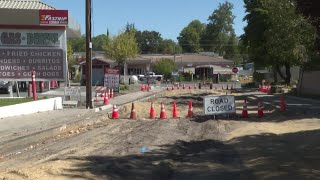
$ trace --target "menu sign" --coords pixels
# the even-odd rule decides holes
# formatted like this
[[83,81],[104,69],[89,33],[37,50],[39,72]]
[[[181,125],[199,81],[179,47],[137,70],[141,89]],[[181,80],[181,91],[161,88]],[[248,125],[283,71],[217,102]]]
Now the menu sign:
[[27,81],[31,80],[31,73],[34,69],[36,73],[36,80],[64,80],[66,68],[66,43],[64,30],[20,30],[0,29],[0,80]]
[[0,48],[0,79],[30,79],[32,70],[35,70],[36,74],[36,78],[45,79],[63,79],[64,75],[63,72],[64,66],[63,53],[63,49],[28,49],[16,48],[12,49],[6,48]]

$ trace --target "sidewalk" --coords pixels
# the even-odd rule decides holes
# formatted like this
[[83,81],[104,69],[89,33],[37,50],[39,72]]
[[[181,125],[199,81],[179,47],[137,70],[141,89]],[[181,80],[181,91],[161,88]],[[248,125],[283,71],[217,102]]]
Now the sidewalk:
[[[39,141],[46,138],[51,137],[65,131],[67,132],[72,126],[72,129],[78,126],[89,124],[93,124],[99,121],[99,119],[94,117],[102,114],[96,114],[95,110],[81,109],[66,109],[59,111],[52,111],[19,116],[0,119],[0,154],[7,150],[12,151],[31,143],[35,141]],[[150,97],[157,94],[161,92],[161,89],[156,91],[144,92],[139,92],[131,93],[119,96],[109,100],[109,105],[107,105],[102,113],[104,113],[112,110],[112,106],[111,104],[115,104],[119,106],[135,101]],[[101,106],[100,109],[101,112]]]

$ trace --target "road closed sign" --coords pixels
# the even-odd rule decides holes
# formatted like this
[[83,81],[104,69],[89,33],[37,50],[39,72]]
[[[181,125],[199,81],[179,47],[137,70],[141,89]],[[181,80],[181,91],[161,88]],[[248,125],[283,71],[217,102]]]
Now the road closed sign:
[[227,96],[208,96],[204,97],[204,113],[207,115],[228,114],[237,112],[236,111],[235,104],[235,100],[234,96],[229,96],[225,95]]

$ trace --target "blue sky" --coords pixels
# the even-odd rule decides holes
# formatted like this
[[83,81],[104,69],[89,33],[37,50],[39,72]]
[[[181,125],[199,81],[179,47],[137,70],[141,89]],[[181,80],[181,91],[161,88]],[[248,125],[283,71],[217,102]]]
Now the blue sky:
[[[119,31],[123,29],[127,22],[134,23],[136,28],[139,30],[154,30],[160,32],[163,38],[170,39],[177,41],[177,38],[182,29],[186,26],[193,20],[197,19],[204,23],[207,23],[207,19],[218,6],[219,4],[224,2],[226,0],[134,0],[93,0],[93,36],[106,33],[108,28],[111,35],[116,35]],[[64,9],[69,10],[72,15],[81,25],[81,33],[85,34],[85,0],[43,0],[41,1],[60,9]],[[243,27],[247,24],[242,21],[245,14],[245,10],[243,6],[243,0],[228,0],[234,4],[234,8],[233,13],[236,17],[234,21],[234,28],[237,35],[243,34]]]

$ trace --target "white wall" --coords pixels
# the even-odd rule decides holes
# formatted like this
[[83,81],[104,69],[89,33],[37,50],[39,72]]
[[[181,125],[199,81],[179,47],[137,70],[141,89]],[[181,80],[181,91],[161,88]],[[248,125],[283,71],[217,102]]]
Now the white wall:
[[59,110],[63,108],[62,105],[62,98],[60,97],[56,97],[58,98],[53,98],[49,99],[41,100],[30,102],[13,105],[2,107],[0,107],[0,118],[15,116],[40,112],[55,110]]

